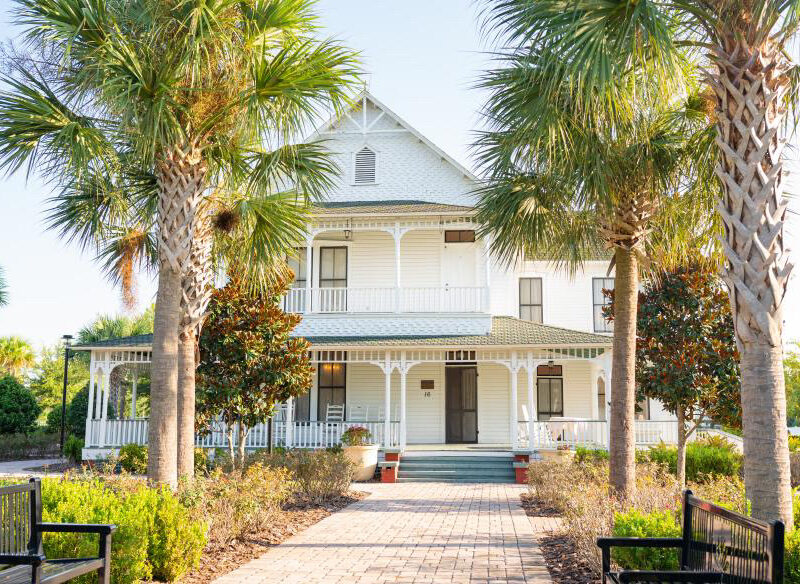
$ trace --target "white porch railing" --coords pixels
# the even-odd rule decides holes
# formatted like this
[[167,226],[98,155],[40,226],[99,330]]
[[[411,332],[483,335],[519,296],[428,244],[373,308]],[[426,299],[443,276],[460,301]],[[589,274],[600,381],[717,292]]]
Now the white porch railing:
[[[349,426],[362,426],[368,428],[375,443],[384,445],[384,422],[346,422],[298,421],[292,423],[289,439],[287,442],[287,422],[275,420],[272,425],[273,446],[278,446],[314,449],[331,447],[341,443],[341,436]],[[86,447],[116,448],[131,443],[147,445],[148,418],[116,420],[87,420],[89,442]],[[211,448],[228,448],[228,441],[224,426],[216,424],[213,431],[205,436],[198,435],[195,442],[198,447]],[[259,424],[249,431],[245,444],[246,448],[267,448],[269,443],[267,424]],[[399,422],[393,421],[390,425],[389,447],[399,446]]]
[[[518,447],[525,449],[529,448],[538,449],[553,449],[563,445],[567,445],[573,448],[579,446],[590,448],[608,449],[608,422],[600,420],[556,420],[543,422],[537,421],[533,423],[533,442],[529,442],[529,427],[528,422],[518,422]],[[637,446],[651,446],[663,442],[669,444],[677,444],[677,422],[668,420],[661,421],[647,420],[636,420],[635,425],[635,440]]]
[[[480,312],[484,310],[488,293],[486,287],[426,287],[398,288],[389,287],[377,288],[314,288],[310,290],[310,312],[315,313],[376,313],[395,312],[418,313],[455,312]],[[304,313],[308,311],[307,302],[309,290],[302,288],[294,288],[289,290],[284,298],[284,308],[287,312]]]

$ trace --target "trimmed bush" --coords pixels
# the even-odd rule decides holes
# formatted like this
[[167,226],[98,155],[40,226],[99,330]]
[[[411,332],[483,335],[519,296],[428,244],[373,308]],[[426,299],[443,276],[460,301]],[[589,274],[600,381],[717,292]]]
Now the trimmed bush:
[[292,450],[272,453],[260,452],[253,455],[247,464],[259,463],[272,468],[282,467],[288,470],[295,485],[295,494],[301,498],[316,504],[320,504],[328,500],[342,496],[348,492],[353,476],[353,465],[341,451],[318,450],[314,451],[302,450]]
[[[742,464],[742,455],[729,446],[720,446],[706,443],[702,441],[688,443],[686,450],[686,478],[690,481],[702,481],[714,476],[721,476],[732,477],[739,476]],[[647,453],[649,460],[666,466],[672,474],[676,474],[677,468],[677,448],[662,444],[651,448]]]
[[129,443],[120,448],[117,461],[123,470],[135,474],[147,474],[147,466],[148,450],[146,446],[133,443]]
[[604,461],[609,461],[609,451],[602,449],[591,449],[580,446],[576,448],[574,460],[579,463],[592,463]]
[[[139,581],[154,578],[172,582],[197,564],[205,544],[206,524],[192,516],[189,509],[183,506],[168,488],[153,489],[138,481],[130,481],[111,484],[95,479],[68,480],[56,479],[43,479],[43,521],[73,523],[115,523],[119,530],[113,535],[112,556],[112,581],[116,584],[133,584]],[[45,534],[44,549],[48,557],[85,557],[97,554],[97,538],[89,534]],[[97,577],[89,575],[82,578],[80,582],[94,582]]]
[[[635,537],[639,538],[658,537],[681,537],[681,530],[674,511],[643,513],[636,510],[632,510],[624,513],[615,513],[614,518],[613,537]],[[623,568],[631,570],[675,570],[679,569],[678,549],[674,548],[667,549],[651,548],[613,548],[612,553],[612,559]]]
[[44,458],[57,457],[59,453],[59,435],[39,432],[28,434],[9,434],[0,436],[0,460],[17,460],[29,458]]
[[32,392],[11,375],[0,376],[0,434],[27,434],[33,432],[38,415],[42,412]]

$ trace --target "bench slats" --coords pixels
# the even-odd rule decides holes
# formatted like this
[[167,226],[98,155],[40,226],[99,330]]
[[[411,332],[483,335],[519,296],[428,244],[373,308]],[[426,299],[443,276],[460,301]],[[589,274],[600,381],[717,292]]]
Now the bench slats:
[[[99,569],[103,566],[103,559],[81,559],[79,560],[55,563],[45,562],[42,566],[42,584],[59,584]],[[17,566],[0,571],[0,584],[30,584],[32,572],[30,566]]]

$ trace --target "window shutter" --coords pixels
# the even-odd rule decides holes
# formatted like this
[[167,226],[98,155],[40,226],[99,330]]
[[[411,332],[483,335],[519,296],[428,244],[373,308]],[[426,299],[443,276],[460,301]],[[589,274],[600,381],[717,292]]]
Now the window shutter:
[[354,184],[368,184],[376,182],[376,153],[366,146],[356,153],[355,158],[355,163]]

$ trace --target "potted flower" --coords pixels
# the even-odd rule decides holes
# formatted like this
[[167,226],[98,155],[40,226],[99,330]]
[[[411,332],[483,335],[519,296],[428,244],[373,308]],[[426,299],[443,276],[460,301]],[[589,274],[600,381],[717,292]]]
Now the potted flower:
[[355,465],[354,481],[363,481],[370,480],[374,475],[377,464],[378,456],[378,445],[371,443],[371,433],[366,427],[360,426],[351,426],[344,431],[341,440],[345,456]]

